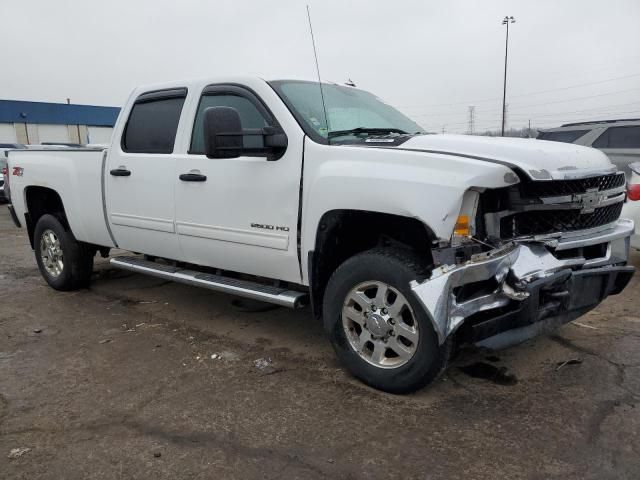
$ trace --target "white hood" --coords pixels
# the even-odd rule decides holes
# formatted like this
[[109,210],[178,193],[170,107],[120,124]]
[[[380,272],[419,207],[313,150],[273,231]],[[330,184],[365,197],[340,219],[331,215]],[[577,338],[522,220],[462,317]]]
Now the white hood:
[[616,169],[605,154],[596,149],[572,144],[540,140],[503,137],[486,137],[482,136],[438,134],[434,135],[418,135],[401,144],[398,148],[402,149],[423,150],[461,155],[505,164],[519,168],[535,180],[567,179],[587,176],[598,173],[613,173]]

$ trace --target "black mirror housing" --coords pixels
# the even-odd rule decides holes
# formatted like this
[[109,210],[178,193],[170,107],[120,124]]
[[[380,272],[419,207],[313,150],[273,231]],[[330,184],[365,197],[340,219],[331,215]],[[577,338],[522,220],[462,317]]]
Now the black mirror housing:
[[203,123],[204,133],[205,153],[208,158],[236,158],[242,155],[243,149],[243,131],[240,116],[237,110],[231,107],[220,106],[207,108],[204,112],[204,119]]

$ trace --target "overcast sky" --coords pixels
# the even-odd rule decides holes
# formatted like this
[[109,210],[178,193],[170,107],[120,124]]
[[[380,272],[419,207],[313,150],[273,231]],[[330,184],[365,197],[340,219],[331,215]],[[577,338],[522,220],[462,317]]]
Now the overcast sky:
[[[466,132],[469,105],[476,105],[476,130],[497,129],[500,123],[505,31],[500,21],[507,14],[517,18],[510,30],[508,88],[509,126],[522,127],[531,119],[534,128],[587,119],[640,117],[640,0],[393,0],[309,0],[323,79],[340,82],[351,78],[359,87],[374,92],[431,131]],[[75,103],[121,106],[135,85],[176,79],[225,75],[254,74],[268,78],[315,77],[315,71],[304,0],[172,0],[0,0],[0,98],[64,102],[68,96]]]

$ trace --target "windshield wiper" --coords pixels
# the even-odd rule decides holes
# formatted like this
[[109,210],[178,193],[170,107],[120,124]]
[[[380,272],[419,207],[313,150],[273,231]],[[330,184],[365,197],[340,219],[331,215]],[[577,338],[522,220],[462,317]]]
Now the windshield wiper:
[[328,134],[328,138],[332,138],[342,136],[363,134],[370,135],[379,135],[391,133],[403,134],[407,134],[407,132],[403,130],[395,128],[385,128],[387,127],[375,128],[359,127],[357,128],[345,130],[330,131]]

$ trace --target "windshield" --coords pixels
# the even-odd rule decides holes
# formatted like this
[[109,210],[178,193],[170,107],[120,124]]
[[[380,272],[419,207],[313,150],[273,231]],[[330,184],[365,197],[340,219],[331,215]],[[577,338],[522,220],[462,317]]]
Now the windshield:
[[401,113],[371,93],[351,87],[324,83],[322,87],[328,120],[325,117],[319,84],[315,82],[301,81],[276,81],[270,83],[295,115],[307,134],[316,140],[321,139],[330,139],[333,143],[370,135],[410,133],[408,134],[425,133],[424,129]]

